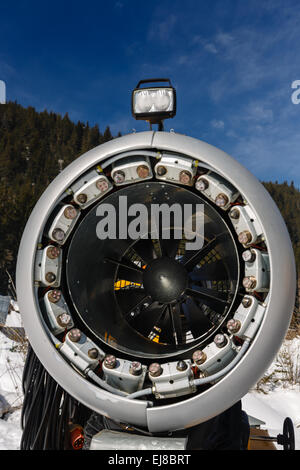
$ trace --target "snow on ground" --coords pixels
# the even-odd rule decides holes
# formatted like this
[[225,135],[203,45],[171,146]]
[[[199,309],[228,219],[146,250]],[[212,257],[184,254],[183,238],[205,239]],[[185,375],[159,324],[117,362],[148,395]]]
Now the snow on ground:
[[[300,427],[296,428],[300,423],[300,389],[296,390],[283,390],[278,389],[265,395],[261,393],[253,392],[248,393],[242,400],[243,409],[250,415],[264,422],[265,424],[261,425],[261,429],[267,429],[270,436],[275,437],[283,432],[283,422],[286,417],[290,417],[294,424],[295,438],[295,446],[296,450],[300,450]],[[280,450],[284,449],[275,443],[276,447]]]
[[[300,338],[297,337],[291,340],[285,340],[281,348],[273,362],[265,373],[263,378],[258,384],[255,390],[250,391],[242,400],[243,408],[248,414],[257,418],[265,422],[261,427],[269,430],[269,436],[276,436],[282,432],[283,422],[286,417],[290,417],[294,424],[295,434],[295,448],[300,451]],[[282,449],[281,445],[276,448]]]
[[[25,358],[23,343],[15,340],[9,336],[14,335],[14,327],[21,328],[21,317],[19,313],[12,310],[7,319],[6,324],[6,328],[0,331],[0,425],[0,450],[14,450],[19,449],[20,442],[22,433],[20,423],[21,408],[23,399],[22,386],[22,375]],[[17,339],[21,339],[17,330]]]
[[22,433],[20,425],[20,420],[21,410],[17,410],[9,415],[6,419],[0,419],[0,450],[19,450],[20,442]]
[[[295,427],[296,450],[300,450],[300,338],[296,338],[291,341],[285,341],[277,357],[266,372],[264,378],[255,389],[251,390],[242,400],[243,408],[248,414],[264,422],[263,429],[268,429],[270,436],[276,436],[282,432],[283,422],[287,416],[291,418]],[[23,398],[22,389],[22,374],[25,358],[21,343],[15,341],[0,331],[0,450],[19,450],[22,432],[20,424],[21,406]],[[8,315],[6,324],[10,327],[21,327],[21,318],[19,312],[13,311]],[[281,446],[276,447],[281,450]]]
[[20,344],[9,338],[7,338],[1,331],[0,345],[1,343],[0,356],[0,412],[4,413],[8,411],[11,407],[16,408],[21,407],[23,399],[22,386],[22,375],[25,358],[23,351],[19,349],[23,347]]

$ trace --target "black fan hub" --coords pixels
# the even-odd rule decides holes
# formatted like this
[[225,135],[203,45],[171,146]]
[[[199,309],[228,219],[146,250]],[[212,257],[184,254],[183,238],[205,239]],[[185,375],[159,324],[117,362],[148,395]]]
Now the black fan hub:
[[143,283],[146,293],[150,295],[153,300],[163,303],[170,303],[179,298],[181,294],[183,294],[188,284],[188,274],[184,266],[180,264],[176,261],[167,257],[156,259],[149,264],[145,270],[143,277]]

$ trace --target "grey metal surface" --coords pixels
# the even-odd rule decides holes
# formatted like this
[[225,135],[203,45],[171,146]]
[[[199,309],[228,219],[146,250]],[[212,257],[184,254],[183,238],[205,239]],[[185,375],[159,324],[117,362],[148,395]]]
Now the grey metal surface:
[[250,415],[248,415],[248,418],[250,427],[260,428],[259,427],[264,425],[267,424],[263,421]]
[[120,432],[108,430],[102,430],[91,439],[90,450],[133,450],[137,451],[142,450],[154,450],[152,451],[163,450],[167,451],[174,450],[183,450],[186,448],[187,438],[174,438],[156,437],[136,435],[132,433]]
[[[60,385],[78,400],[90,408],[115,420],[147,427],[152,432],[158,432],[186,428],[207,420],[225,410],[241,398],[261,376],[276,354],[283,340],[289,324],[294,303],[296,286],[295,265],[292,247],[286,227],[277,207],[265,189],[249,171],[224,152],[206,143],[186,136],[163,132],[143,132],[122,137],[104,144],[88,152],[68,166],[50,185],[39,200],[31,215],[24,232],[20,246],[17,267],[17,294],[26,332],[33,347],[44,366]],[[201,394],[175,404],[149,408],[147,402],[115,396],[88,382],[73,369],[58,353],[45,328],[39,313],[33,285],[34,261],[37,244],[44,224],[62,194],[80,175],[105,158],[112,157],[118,153],[151,147],[161,150],[180,152],[199,160],[209,165],[240,190],[253,209],[263,228],[270,258],[270,270],[271,274],[269,298],[264,319],[254,340],[246,354],[233,370],[225,377],[209,389]]]

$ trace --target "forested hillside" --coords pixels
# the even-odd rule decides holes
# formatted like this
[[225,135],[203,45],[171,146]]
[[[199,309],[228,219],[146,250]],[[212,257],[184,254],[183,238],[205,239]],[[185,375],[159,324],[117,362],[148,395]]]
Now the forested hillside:
[[63,117],[61,115],[50,112],[37,112],[31,107],[25,108],[16,103],[10,102],[5,105],[0,105],[0,294],[6,293],[7,279],[6,269],[14,277],[15,265],[19,243],[24,227],[32,209],[42,193],[55,176],[73,160],[81,154],[98,145],[113,138],[108,126],[102,134],[97,125],[90,127],[88,123],[79,122],[75,124],[69,118],[67,114]]
[[[31,107],[25,108],[16,103],[10,102],[5,105],[0,105],[0,294],[6,294],[7,278],[6,270],[14,277],[15,265],[19,243],[23,230],[32,208],[44,190],[56,175],[74,159],[88,150],[100,144],[113,138],[108,127],[101,133],[97,125],[90,127],[88,123],[72,123],[67,114],[63,117],[53,112],[37,112]],[[272,182],[266,182],[265,186],[277,204],[286,222],[294,247],[298,268],[300,267],[300,193],[293,184]]]
[[290,185],[286,182],[280,184],[277,182],[263,182],[264,185],[276,203],[286,223],[293,245],[297,264],[298,272],[300,271],[300,191],[294,185],[292,181]]

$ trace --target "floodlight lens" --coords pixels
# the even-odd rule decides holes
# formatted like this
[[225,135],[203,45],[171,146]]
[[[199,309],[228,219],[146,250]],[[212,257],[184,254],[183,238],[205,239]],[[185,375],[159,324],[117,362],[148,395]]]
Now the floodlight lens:
[[144,113],[149,112],[151,109],[153,103],[151,98],[150,93],[147,89],[136,94],[136,108],[137,112]]
[[134,93],[134,100],[133,104],[134,108],[134,112],[138,114],[150,113],[173,112],[174,110],[174,104],[173,89],[169,88],[152,88],[147,89],[137,90]]
[[169,108],[171,101],[171,97],[170,92],[169,92],[165,89],[159,89],[161,90],[157,90],[157,92],[153,93],[153,98],[154,106],[157,111],[165,111],[169,110]]

